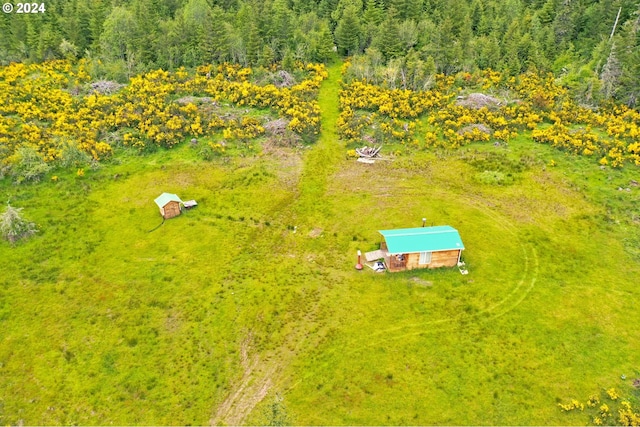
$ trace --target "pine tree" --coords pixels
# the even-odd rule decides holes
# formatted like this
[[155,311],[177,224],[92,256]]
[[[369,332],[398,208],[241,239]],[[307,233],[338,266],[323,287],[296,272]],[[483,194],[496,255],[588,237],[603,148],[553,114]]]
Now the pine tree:
[[[467,14],[463,19],[463,24],[460,28],[459,34],[457,38],[461,49],[463,53],[464,58],[466,58],[465,63],[469,62],[469,58],[471,58],[470,45],[471,41],[474,37],[472,28],[471,17]],[[469,68],[473,68],[473,64],[469,64]]]
[[453,32],[453,24],[451,18],[445,18],[439,26],[434,39],[434,45],[435,49],[433,55],[439,71],[447,74],[451,74],[459,71],[462,60],[462,51],[459,43],[456,39]]
[[397,14],[395,8],[390,8],[386,18],[382,23],[379,30],[379,36],[376,41],[375,45],[383,54],[387,60],[399,57],[403,52],[402,39],[401,41],[400,34],[399,23],[397,18]]
[[552,23],[554,19],[558,5],[557,4],[557,0],[547,0],[538,14],[538,17],[541,23],[547,25]]
[[360,51],[360,41],[362,36],[361,32],[360,21],[358,17],[356,7],[353,5],[349,5],[344,11],[336,28],[335,35],[336,40],[340,53],[347,55],[352,55]]
[[384,20],[384,11],[377,0],[367,0],[362,20],[364,41],[363,45],[365,48],[370,45],[375,35],[378,32],[380,23]]
[[260,32],[260,14],[257,9],[258,5],[249,2],[243,3],[235,14],[234,26],[231,30],[228,25],[229,33],[230,51],[233,60],[245,66],[254,64],[257,62],[263,43],[263,38]]
[[262,50],[259,57],[258,64],[259,65],[263,67],[268,67],[275,62],[275,50],[268,45],[265,45]]
[[485,69],[490,68],[497,69],[501,58],[499,43],[492,35],[488,36],[481,36],[473,40],[471,51],[474,52],[474,61],[477,67],[481,69]]
[[471,29],[474,34],[481,34],[481,24],[483,20],[484,12],[484,3],[480,0],[474,0],[471,5],[469,14]]
[[154,0],[137,0],[132,3],[132,11],[135,17],[138,31],[132,44],[132,48],[135,53],[136,58],[141,62],[146,64],[153,63],[157,60],[157,50],[153,47],[158,36],[157,32],[160,18],[154,4]]
[[271,7],[271,21],[268,27],[269,34],[272,41],[276,48],[274,53],[282,53],[285,47],[289,43],[293,36],[292,23],[293,21],[291,11],[288,9],[286,0],[275,0]]
[[628,57],[624,64],[620,81],[623,95],[622,99],[628,106],[636,108],[640,103],[640,49],[637,45],[635,49]]
[[598,38],[609,34],[617,12],[617,8],[614,8],[611,0],[602,0],[594,3],[586,7],[584,11],[581,15],[581,24],[578,28],[580,38],[591,39],[591,43],[592,47],[597,42]]
[[225,11],[230,11],[237,10],[238,6],[238,0],[214,0],[212,6],[215,7],[220,7]]
[[4,17],[0,17],[0,34],[4,35],[0,39],[0,64],[4,64],[10,62],[15,52],[14,46],[15,46],[17,39],[15,35],[12,30],[11,21],[14,21]]
[[225,27],[225,14],[222,8],[216,7],[211,10],[210,17],[204,24],[202,41],[205,54],[205,62],[212,62],[216,63],[226,61],[229,56],[229,37]]
[[504,68],[513,75],[518,74],[522,71],[522,63],[519,56],[519,43],[521,36],[520,31],[521,25],[519,21],[514,21],[509,27],[502,40]]
[[293,71],[293,70],[295,66],[295,62],[294,55],[291,49],[286,49],[286,50],[283,56],[282,63],[282,68],[285,70],[289,71]]
[[445,7],[443,11],[444,17],[450,21],[448,25],[452,36],[456,38],[460,35],[463,25],[465,25],[465,19],[469,14],[468,9],[469,7],[467,1],[463,0],[450,0],[445,3]]
[[91,29],[91,12],[84,3],[78,6],[78,18],[77,20],[79,28],[78,29],[78,36],[76,40],[74,40],[74,44],[78,47],[79,53],[84,54],[85,51],[91,47],[93,40]]
[[61,35],[55,31],[53,25],[50,23],[44,23],[40,29],[38,43],[36,53],[36,57],[39,61],[55,59],[58,54],[58,48],[62,40]]
[[533,40],[529,32],[525,32],[520,39],[517,46],[518,56],[521,62],[521,72],[529,68],[538,66],[538,51],[537,46]]
[[413,20],[418,20],[421,14],[423,6],[423,0],[387,0],[388,10],[395,9],[397,14],[396,16],[399,21],[403,21],[408,19]]
[[328,24],[322,23],[319,31],[313,32],[311,39],[311,43],[310,60],[317,62],[328,62],[334,54],[333,52],[334,44],[333,37],[329,29]]
[[39,23],[32,19],[27,19],[25,29],[26,34],[23,40],[26,48],[24,53],[29,58],[33,60],[38,60],[37,56],[37,52],[40,35],[41,28],[39,25]]
[[355,14],[359,17],[362,13],[364,9],[364,5],[363,0],[339,0],[333,11],[331,13],[331,17],[335,22],[339,22],[343,16],[347,8],[352,8],[355,10]]
[[378,0],[367,0],[365,7],[365,11],[363,15],[363,24],[366,26],[376,26],[380,24],[384,18],[384,11]]
[[573,4],[571,0],[562,0],[562,2],[559,6],[553,22],[554,33],[556,42],[561,49],[564,49],[574,36],[575,26],[573,19],[574,14],[574,10],[577,5]]
[[181,20],[182,36],[182,43],[184,46],[184,56],[185,65],[192,66],[196,66],[211,61],[210,53],[212,49],[207,42],[210,40],[208,33],[211,23],[211,9],[206,0],[189,0],[184,7],[180,16]]
[[104,22],[109,12],[107,6],[104,2],[104,0],[96,0],[92,2],[90,9],[89,28],[91,44],[88,47],[88,49],[99,51],[101,47],[101,43],[100,39],[104,28]]
[[254,65],[258,63],[259,56],[261,49],[261,39],[257,23],[254,20],[249,27],[249,31],[245,39],[247,59],[247,65]]
[[620,100],[631,106],[637,106],[640,99],[640,9],[634,13],[634,19],[625,23],[621,29],[619,36],[615,36],[616,43],[620,45],[619,58],[621,63],[622,73],[620,77]]
[[337,21],[331,16],[336,9],[339,0],[320,0],[318,7],[318,15],[323,18],[329,19],[331,29],[334,30],[337,25]]
[[79,34],[79,27],[77,11],[77,0],[72,0],[71,2],[67,3],[63,6],[63,12],[58,21],[61,28],[63,38],[69,43],[75,45],[81,37]]

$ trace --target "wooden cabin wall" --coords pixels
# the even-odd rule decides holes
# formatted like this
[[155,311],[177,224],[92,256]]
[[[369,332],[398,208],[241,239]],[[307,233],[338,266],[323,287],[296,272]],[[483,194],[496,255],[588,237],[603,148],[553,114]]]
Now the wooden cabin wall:
[[409,270],[419,268],[430,268],[449,267],[453,267],[457,265],[460,250],[451,250],[449,251],[432,252],[431,259],[431,263],[425,265],[419,264],[420,258],[420,253],[411,253],[406,255],[407,259],[406,268]]
[[418,253],[409,253],[411,254],[406,254],[405,256],[407,260],[406,265],[406,269],[409,270],[417,268],[425,268],[428,266],[424,265],[419,265],[420,254]]
[[460,250],[452,250],[448,251],[432,252],[431,263],[429,264],[429,268],[448,267],[453,267],[457,265]]
[[180,206],[178,202],[172,201],[171,201],[164,206],[164,218],[167,219],[180,215]]

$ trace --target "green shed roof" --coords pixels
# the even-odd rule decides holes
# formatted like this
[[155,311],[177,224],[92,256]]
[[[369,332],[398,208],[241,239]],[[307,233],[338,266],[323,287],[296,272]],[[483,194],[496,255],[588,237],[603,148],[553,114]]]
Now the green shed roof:
[[163,193],[153,201],[161,208],[163,208],[168,203],[172,201],[183,203],[181,199],[175,194],[169,193]]
[[465,249],[457,230],[450,226],[434,226],[432,227],[427,227],[387,230],[379,230],[386,242],[389,254],[401,254],[421,252],[426,252]]

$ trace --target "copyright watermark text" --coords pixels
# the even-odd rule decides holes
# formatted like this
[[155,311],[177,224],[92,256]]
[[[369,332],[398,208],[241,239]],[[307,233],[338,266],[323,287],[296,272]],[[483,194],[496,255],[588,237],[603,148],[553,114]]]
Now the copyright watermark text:
[[45,3],[16,3],[15,5],[7,2],[2,5],[2,11],[7,14],[15,13],[18,14],[31,14],[46,13],[46,8]]

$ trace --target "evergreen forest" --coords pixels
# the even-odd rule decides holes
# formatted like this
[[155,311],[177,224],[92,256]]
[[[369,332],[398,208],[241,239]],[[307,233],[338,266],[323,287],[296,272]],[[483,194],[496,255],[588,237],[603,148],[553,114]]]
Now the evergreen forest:
[[123,81],[136,74],[158,68],[167,70],[228,61],[245,66],[267,66],[276,62],[328,62],[336,51],[341,56],[363,57],[369,77],[386,73],[379,67],[390,66],[399,74],[418,77],[398,83],[416,89],[428,83],[432,74],[492,69],[514,76],[530,70],[555,73],[580,101],[590,104],[611,98],[634,107],[640,92],[640,7],[637,0],[238,0],[88,0],[49,0],[44,13],[1,14],[0,21],[0,65],[15,61],[40,61],[57,58],[73,59],[84,58],[100,61],[100,71],[108,78]]

